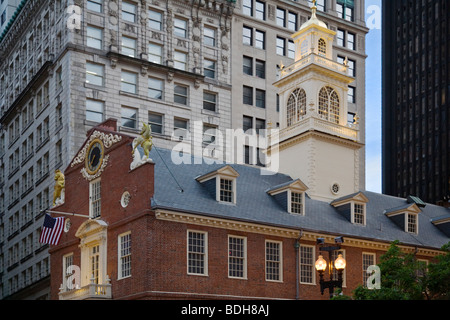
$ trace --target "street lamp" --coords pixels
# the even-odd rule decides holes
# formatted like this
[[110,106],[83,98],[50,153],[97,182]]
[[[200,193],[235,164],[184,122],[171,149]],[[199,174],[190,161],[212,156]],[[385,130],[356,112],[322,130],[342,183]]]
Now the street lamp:
[[327,264],[326,260],[324,259],[322,255],[319,255],[319,257],[315,264],[315,266],[316,270],[320,273],[323,273],[325,271]]
[[[325,289],[329,288],[330,298],[332,297],[334,292],[334,288],[342,288],[342,273],[346,266],[346,261],[343,257],[342,254],[338,254],[338,256],[334,262],[334,265],[332,262],[332,252],[340,250],[340,244],[344,242],[342,237],[337,237],[339,238],[335,238],[336,246],[322,247],[324,241],[318,239],[317,243],[322,246],[318,249],[321,251],[328,251],[330,264],[329,265],[329,274],[330,280],[325,282],[324,277],[324,272],[327,266],[327,262],[320,253],[319,257],[315,263],[315,267],[319,274],[320,280],[319,279],[321,294],[323,295]],[[333,268],[338,271],[338,279],[336,280],[333,279]]]
[[338,258],[336,259],[334,263],[335,267],[338,271],[340,270],[344,270],[346,266],[346,261],[342,256],[342,254],[338,254]]

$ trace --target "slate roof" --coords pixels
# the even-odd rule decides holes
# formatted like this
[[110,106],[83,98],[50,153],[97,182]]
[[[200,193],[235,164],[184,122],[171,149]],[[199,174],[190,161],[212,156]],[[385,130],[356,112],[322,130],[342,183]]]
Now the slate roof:
[[290,179],[290,180],[281,184],[273,186],[267,190],[265,191],[269,193],[270,192],[275,190],[280,189],[284,187],[288,186],[296,181],[300,181],[300,179],[296,179],[294,180]]
[[150,156],[155,163],[155,192],[152,202],[152,209],[168,209],[188,213],[192,213],[225,219],[229,219],[308,231],[390,242],[396,240],[409,245],[439,249],[450,240],[446,235],[429,221],[450,214],[450,210],[439,206],[428,204],[421,211],[418,216],[419,233],[415,235],[404,231],[385,215],[386,211],[404,206],[409,206],[406,199],[389,196],[367,191],[361,191],[370,200],[366,205],[366,226],[353,224],[341,214],[329,203],[305,197],[305,215],[290,214],[271,196],[266,192],[274,187],[294,182],[290,176],[279,173],[272,175],[261,175],[259,168],[246,165],[230,164],[240,175],[236,179],[236,204],[220,203],[215,200],[202,184],[194,178],[219,169],[227,164],[194,164],[194,158],[189,155],[192,164],[186,164],[176,165],[171,158],[171,150],[154,147],[151,151]]

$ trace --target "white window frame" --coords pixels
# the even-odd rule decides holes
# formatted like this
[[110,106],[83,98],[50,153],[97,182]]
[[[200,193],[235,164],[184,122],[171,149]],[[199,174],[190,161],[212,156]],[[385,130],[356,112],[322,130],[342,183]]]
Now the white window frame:
[[[228,235],[227,249],[228,251],[228,278],[233,279],[247,279],[247,237],[238,236],[234,235]],[[230,255],[230,240],[231,238],[238,239],[242,239],[243,241],[242,246],[243,244],[243,257],[241,258],[238,257],[237,259],[241,259],[242,260],[243,268],[242,273],[243,273],[242,277],[236,276],[231,276],[230,273],[230,258],[232,258]]]
[[[299,266],[299,283],[302,284],[312,285],[316,285],[316,268],[315,270],[316,253],[315,246],[301,244],[299,250],[299,258],[298,256],[299,262],[298,260]],[[311,276],[311,282],[308,282],[302,281],[302,275],[301,277],[302,269],[302,265],[301,260],[302,256],[301,253],[301,249],[302,247],[310,249],[312,254],[310,268],[311,266],[311,271],[312,275]]]
[[[269,240],[266,239],[265,242],[265,280],[269,282],[283,282],[283,248],[282,243],[281,241]],[[278,251],[279,249],[279,254],[278,261],[274,261],[270,260],[270,262],[267,258],[267,246],[269,243],[276,244],[279,246]],[[267,266],[268,262],[278,263],[278,265],[279,275],[278,273],[279,278],[278,280],[270,279],[268,279],[268,270]]]
[[[98,179],[92,180],[89,184],[89,215],[91,219],[101,218],[101,180],[99,177]],[[92,198],[96,195],[94,194],[95,188],[98,183],[100,184],[99,189],[99,195],[98,199],[94,199]],[[94,203],[99,202],[99,211],[98,216],[95,211],[94,204]],[[93,215],[96,214],[95,216]]]
[[[362,282],[363,287],[367,287],[367,279],[368,279],[370,275],[367,272],[367,268],[371,265],[375,265],[376,263],[376,253],[370,252],[362,252]],[[365,256],[369,257],[370,256],[373,261],[372,260],[372,264],[369,265],[365,265]]]
[[[93,283],[96,284],[101,284],[101,252],[100,245],[101,244],[97,243],[89,247],[89,269],[90,275],[89,281],[94,280]],[[93,273],[90,272],[91,271],[96,271],[97,274]],[[97,261],[93,261],[93,258],[97,259],[95,260]],[[96,247],[95,252],[94,251],[94,247],[95,249]]]
[[[288,212],[292,214],[300,215],[304,216],[305,214],[305,192],[298,190],[294,190],[288,189]],[[301,212],[299,213],[293,212],[292,207],[292,195],[293,191],[295,193],[301,194]]]
[[[221,203],[230,204],[236,204],[236,178],[231,177],[227,176],[219,175],[216,178],[216,191],[217,189],[216,196],[216,200]],[[232,201],[230,202],[221,200],[220,192],[221,190],[221,181],[222,179],[231,181],[232,185],[232,197],[231,195]],[[228,191],[230,190],[225,190]]]
[[[366,203],[360,202],[356,202],[352,201],[351,204],[351,223],[353,224],[365,226],[366,224],[366,215],[367,217],[366,210]],[[362,214],[363,216],[363,223],[357,223],[355,220],[355,216],[356,210],[355,205],[361,205],[363,210],[363,212],[359,214]]]
[[[417,213],[405,212],[404,217],[405,228],[405,232],[412,234],[418,234],[419,226],[418,214]],[[415,217],[415,221],[414,225],[415,231],[409,231],[409,218],[410,216],[414,216]]]
[[92,274],[91,273],[91,258],[92,248],[99,245],[99,267],[98,265],[99,278],[98,280],[99,284],[106,284],[108,279],[107,270],[107,226],[105,222],[101,220],[97,220],[87,219],[78,230],[76,235],[80,240],[80,245],[79,245],[81,257],[80,267],[81,271],[81,287],[88,285],[91,281]]
[[[63,288],[64,292],[68,291],[70,290],[67,285],[68,285],[68,278],[73,274],[71,273],[67,273],[67,268],[71,265],[73,265],[73,261],[74,255],[72,251],[71,253],[70,253],[63,255],[62,260],[62,270]],[[67,264],[70,263],[70,265]]]
[[[119,280],[131,277],[132,276],[131,272],[132,268],[131,264],[132,254],[131,249],[132,251],[132,245],[131,230],[126,232],[118,235],[118,267],[118,273],[117,275]],[[129,245],[129,253],[125,255],[122,255],[122,246],[124,243],[125,237],[129,237],[128,241]],[[125,263],[126,264],[129,263],[129,274],[128,274],[124,276],[122,274],[124,270],[123,268]],[[128,259],[129,256],[129,262],[124,261],[124,259]]]
[[[186,271],[188,275],[203,276],[208,276],[208,232],[190,229],[188,229],[186,235]],[[201,254],[203,258],[203,268],[204,272],[202,273],[198,273],[190,271],[190,263],[189,265],[190,260],[189,241],[189,237],[190,233],[194,233],[201,234],[204,236],[204,243],[203,252],[199,254]],[[196,252],[194,253],[198,254],[200,253]]]

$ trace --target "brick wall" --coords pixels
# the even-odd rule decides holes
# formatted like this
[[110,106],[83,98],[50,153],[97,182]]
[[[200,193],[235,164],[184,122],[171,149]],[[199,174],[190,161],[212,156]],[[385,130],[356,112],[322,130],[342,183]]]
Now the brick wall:
[[[106,272],[111,280],[113,299],[211,299],[270,298],[295,299],[298,278],[296,272],[297,253],[295,247],[296,239],[276,233],[270,234],[243,231],[238,228],[232,229],[228,226],[220,227],[159,219],[155,212],[151,210],[151,198],[154,192],[154,164],[146,164],[130,172],[132,138],[124,135],[121,141],[106,150],[110,157],[107,165],[101,176],[102,187],[101,192],[102,206],[101,219],[107,223],[107,265]],[[70,217],[72,224],[70,231],[63,234],[59,245],[51,248],[51,299],[58,299],[59,288],[62,282],[62,263],[64,255],[72,252],[74,256],[73,263],[81,267],[80,240],[74,235],[86,218]],[[66,170],[66,190],[65,203],[53,210],[89,215],[89,182],[79,173],[84,163]],[[376,253],[376,263],[384,252],[378,244],[370,248],[360,247],[354,240],[351,245],[344,243],[342,247],[347,261],[344,294],[351,294],[352,290],[362,283],[362,252]],[[208,246],[208,275],[193,275],[187,273],[187,230],[207,232]],[[229,278],[228,273],[228,236],[246,237],[247,245],[247,275],[245,279]],[[265,246],[266,240],[278,241],[282,242],[282,282],[266,281],[265,270]],[[126,232],[131,232],[131,276],[123,279],[118,278],[118,236]],[[315,277],[315,284],[299,284],[299,299],[329,299],[328,289],[322,297],[319,289],[317,272],[313,270]],[[314,247],[313,263],[318,258],[319,252],[313,237],[301,238],[301,245]],[[124,209],[119,202],[124,191],[130,192],[131,198],[128,206]],[[328,280],[328,269],[325,273],[325,280]],[[326,251],[323,258],[328,259]]]

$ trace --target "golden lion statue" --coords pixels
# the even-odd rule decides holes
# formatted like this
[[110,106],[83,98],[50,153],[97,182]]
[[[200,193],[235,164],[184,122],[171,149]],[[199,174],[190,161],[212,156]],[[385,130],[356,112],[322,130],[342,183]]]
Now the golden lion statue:
[[53,197],[53,206],[57,205],[56,204],[57,199],[61,199],[62,192],[65,187],[65,176],[59,169],[55,171],[55,176],[54,180],[56,181],[55,183]]

